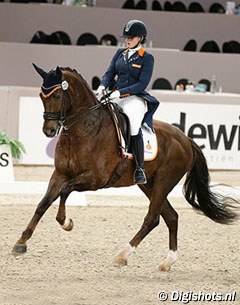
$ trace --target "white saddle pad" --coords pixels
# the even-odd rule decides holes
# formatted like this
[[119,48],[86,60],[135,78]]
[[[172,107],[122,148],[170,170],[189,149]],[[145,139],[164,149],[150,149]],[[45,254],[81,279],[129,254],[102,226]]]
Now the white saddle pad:
[[[144,161],[150,161],[156,158],[158,150],[157,139],[155,132],[151,130],[148,126],[144,124],[141,128],[142,130],[144,145]],[[121,137],[123,153],[124,156],[128,156],[129,159],[133,158],[133,156],[132,154],[127,152],[125,142],[122,135]]]

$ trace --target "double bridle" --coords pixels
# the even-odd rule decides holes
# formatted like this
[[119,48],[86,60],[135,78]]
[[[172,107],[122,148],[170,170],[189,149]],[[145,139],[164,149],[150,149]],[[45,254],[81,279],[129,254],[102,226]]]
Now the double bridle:
[[[63,92],[61,107],[60,112],[54,113],[56,112],[50,112],[44,111],[43,116],[44,120],[51,120],[58,121],[58,125],[56,133],[56,135],[58,135],[62,127],[64,131],[70,130],[69,129],[69,128],[76,124],[79,120],[80,115],[79,113],[68,117],[68,121],[71,117],[71,119],[77,118],[77,120],[72,120],[71,124],[65,125],[66,119],[66,105],[64,95],[67,90],[69,86],[68,82],[64,79],[61,84],[58,84],[48,88],[46,88],[42,86],[41,89],[41,95],[46,99],[47,99],[52,96],[52,94],[61,89]],[[95,105],[86,110],[91,112],[96,110],[101,107],[108,104],[110,101],[109,96],[110,94],[105,93],[104,100],[103,98]],[[44,93],[43,89],[52,90],[47,94]],[[81,115],[86,115],[86,113],[81,113]]]
[[[58,121],[58,126],[56,134],[58,134],[61,128],[63,128],[65,131],[68,130],[69,126],[67,126],[63,123],[65,123],[66,113],[65,101],[64,96],[62,98],[62,99],[60,112],[54,113],[56,112],[50,112],[44,111],[43,116],[44,120],[51,120]],[[69,85],[67,81],[65,80],[63,80],[61,84],[58,84],[48,88],[46,88],[42,86],[41,89],[41,95],[46,99],[53,95],[52,94],[61,89],[62,90],[63,90],[63,96],[68,87]],[[51,91],[47,94],[44,93],[43,89],[51,89]]]

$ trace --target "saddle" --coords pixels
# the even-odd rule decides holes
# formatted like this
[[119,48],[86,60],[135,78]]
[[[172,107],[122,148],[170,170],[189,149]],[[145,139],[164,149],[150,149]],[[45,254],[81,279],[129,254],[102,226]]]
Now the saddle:
[[[130,139],[131,139],[130,132],[130,122],[128,117],[116,103],[108,103],[112,118],[113,118],[117,133],[118,137],[120,154],[122,157],[126,157],[129,159],[133,159],[133,155],[132,155]],[[153,160],[157,155],[157,140],[155,132],[145,123],[141,127],[141,131],[143,136],[144,146],[144,160],[149,161]]]
[[122,138],[123,138],[125,145],[124,149],[128,151],[130,146],[130,122],[128,116],[124,113],[119,105],[115,103],[111,103],[110,105],[110,109],[116,128],[118,136],[120,152],[122,152],[123,147],[122,144]]

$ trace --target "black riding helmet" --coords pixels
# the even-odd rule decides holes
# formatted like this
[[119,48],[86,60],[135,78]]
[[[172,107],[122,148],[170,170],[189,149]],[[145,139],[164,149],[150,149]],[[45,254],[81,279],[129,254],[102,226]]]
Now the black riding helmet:
[[142,42],[143,44],[146,38],[147,34],[147,30],[146,26],[142,21],[138,20],[131,20],[129,21],[128,21],[123,30],[123,33],[121,37],[125,38],[132,37],[136,37],[138,36],[143,37],[143,41]]

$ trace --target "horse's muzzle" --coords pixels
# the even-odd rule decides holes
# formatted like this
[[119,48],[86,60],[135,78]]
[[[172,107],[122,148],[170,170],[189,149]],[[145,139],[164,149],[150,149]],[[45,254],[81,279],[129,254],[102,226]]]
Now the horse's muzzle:
[[52,138],[53,137],[57,134],[58,128],[58,122],[54,121],[45,121],[43,126],[43,130],[42,128],[44,134],[48,137]]
[[56,135],[56,130],[53,128],[51,128],[47,130],[43,130],[44,134],[48,137],[52,138],[53,137]]

